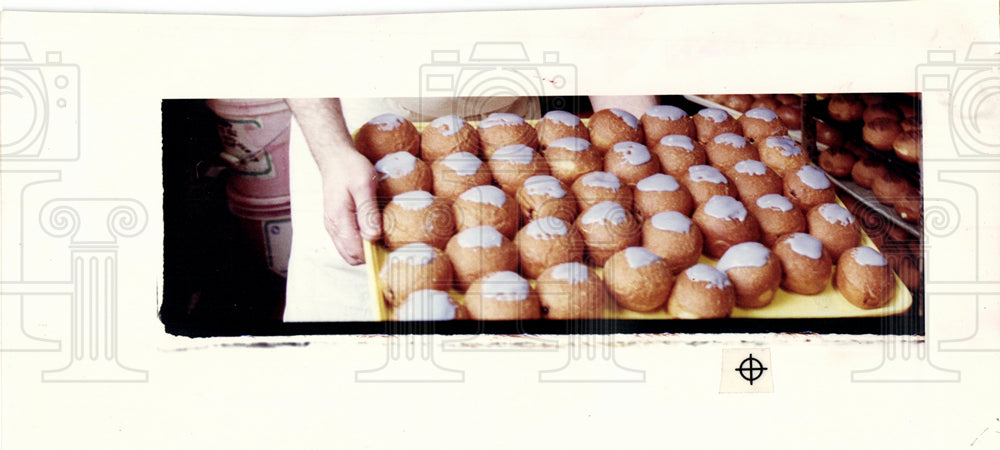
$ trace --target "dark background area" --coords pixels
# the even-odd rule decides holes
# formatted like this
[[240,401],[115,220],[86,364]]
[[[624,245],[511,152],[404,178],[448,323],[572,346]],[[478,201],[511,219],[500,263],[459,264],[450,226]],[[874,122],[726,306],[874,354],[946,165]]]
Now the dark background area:
[[[218,154],[222,148],[216,129],[216,117],[203,100],[163,100],[162,105],[162,126],[164,201],[164,289],[160,317],[168,333],[191,336],[276,335],[405,333],[469,334],[482,333],[498,334],[683,333],[811,333],[924,335],[923,292],[914,292],[914,305],[906,315],[880,318],[822,319],[728,319],[687,321],[681,320],[622,320],[491,322],[460,321],[406,326],[392,322],[287,323],[281,321],[285,300],[285,278],[269,270],[264,260],[241,233],[237,219],[228,210],[225,187],[227,171]],[[573,97],[543,97],[541,114],[554,109],[575,111],[584,119],[593,113],[587,96]],[[678,106],[692,115],[704,107],[678,96],[660,96],[660,103]]]

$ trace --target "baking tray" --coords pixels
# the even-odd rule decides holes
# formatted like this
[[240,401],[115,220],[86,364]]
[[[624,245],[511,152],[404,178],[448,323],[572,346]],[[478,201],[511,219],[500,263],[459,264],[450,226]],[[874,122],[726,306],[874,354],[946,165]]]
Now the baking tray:
[[[896,287],[896,295],[885,307],[868,310],[863,310],[852,305],[829,283],[824,291],[815,295],[804,295],[796,294],[780,289],[770,305],[757,309],[747,309],[735,307],[731,318],[784,319],[881,317],[904,313],[909,310],[913,303],[913,295],[894,272]],[[365,240],[363,244],[370,296],[374,307],[376,321],[391,321],[391,310],[384,300],[378,275],[390,252],[380,243]],[[609,301],[604,314],[605,319],[636,319],[659,320],[670,319],[679,320],[667,313],[664,308],[651,312],[637,312],[618,307],[614,301]],[[878,249],[862,228],[862,245]],[[464,294],[452,288],[450,292],[453,298],[464,304]],[[702,255],[699,262],[715,266],[717,260]],[[413,123],[420,132],[429,124],[426,123]],[[603,278],[602,269],[598,267],[590,267]],[[533,125],[538,121],[528,120]],[[475,126],[479,125],[475,122],[471,122]]]

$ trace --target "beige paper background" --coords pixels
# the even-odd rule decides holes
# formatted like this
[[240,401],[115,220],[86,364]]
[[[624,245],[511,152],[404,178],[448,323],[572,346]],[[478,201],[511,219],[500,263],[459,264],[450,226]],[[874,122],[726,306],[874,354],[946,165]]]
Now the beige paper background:
[[[118,359],[122,365],[148,371],[147,383],[42,383],[39,372],[66,366],[68,351],[0,353],[2,372],[1,444],[10,448],[99,447],[103,448],[466,447],[662,447],[841,447],[849,442],[867,447],[947,448],[1000,442],[996,404],[1000,352],[939,352],[938,343],[996,330],[976,328],[977,319],[1000,328],[1000,273],[997,268],[997,211],[987,203],[998,187],[986,181],[963,191],[942,183],[936,173],[998,170],[998,159],[957,156],[949,133],[946,95],[925,96],[925,196],[964,204],[956,231],[928,240],[928,337],[925,345],[891,343],[887,348],[930,351],[918,364],[960,371],[960,381],[949,383],[852,383],[851,371],[883,365],[885,345],[837,337],[768,335],[614,338],[617,365],[646,371],[643,383],[538,383],[540,370],[558,368],[567,360],[565,352],[436,352],[437,365],[465,372],[461,383],[356,383],[354,371],[379,367],[387,361],[387,337],[326,337],[191,339],[165,335],[156,316],[161,282],[160,100],[164,98],[356,96],[417,96],[420,65],[430,62],[430,50],[469,49],[475,41],[522,41],[534,59],[544,51],[559,51],[561,62],[576,64],[579,94],[913,91],[918,89],[914,68],[926,62],[928,50],[956,50],[961,61],[970,41],[999,40],[996,2],[895,2],[871,4],[723,6],[284,19],[236,17],[3,13],[0,31],[4,40],[25,42],[34,52],[62,51],[63,62],[80,65],[80,159],[69,163],[38,163],[28,168],[62,170],[62,179],[23,199],[4,191],[3,204],[34,204],[56,196],[131,197],[144,204],[150,222],[139,236],[119,241]],[[721,348],[770,347],[775,393],[751,395],[718,395]],[[34,330],[67,341],[68,304],[53,301],[32,313],[45,319]],[[66,242],[55,240],[25,256],[25,266],[65,268]],[[240,345],[249,342],[291,342],[309,345],[262,348]],[[970,245],[979,251],[971,271]]]

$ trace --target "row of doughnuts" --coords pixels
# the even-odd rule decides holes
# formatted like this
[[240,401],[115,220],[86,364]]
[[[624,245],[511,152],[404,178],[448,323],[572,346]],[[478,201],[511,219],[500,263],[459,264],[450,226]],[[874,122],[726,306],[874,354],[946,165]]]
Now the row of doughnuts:
[[906,102],[895,102],[877,94],[835,94],[828,100],[827,109],[830,117],[837,121],[847,124],[863,122],[861,133],[863,141],[876,150],[886,152],[893,151],[901,160],[911,163],[920,163],[922,151],[921,126],[915,108]]
[[[624,183],[614,173],[595,171],[578,174],[571,190],[556,177],[541,175],[530,175],[515,193],[526,219],[540,219],[530,223],[522,230],[526,236],[530,227],[538,235],[538,229],[551,228],[563,229],[576,228],[584,238],[589,261],[598,265],[609,263],[615,255],[635,246],[634,234],[641,219],[644,227],[650,227],[658,213],[651,210],[661,203],[670,205],[690,213],[692,200],[703,209],[700,221],[707,224],[718,223],[720,219],[712,215],[713,211],[730,209],[741,202],[732,197],[720,198],[713,202],[709,202],[715,194],[734,194],[742,197],[738,183],[735,188],[729,186],[728,179],[715,167],[699,164],[688,164],[681,178],[683,187],[673,176],[655,171],[638,172],[646,177],[634,182],[637,177],[633,172],[656,159],[650,157],[650,151],[636,141],[622,141],[609,144],[613,152],[606,152],[605,156],[619,153],[624,167],[623,177],[634,176]],[[513,205],[511,197],[500,189],[488,185],[484,176],[452,200],[438,198],[426,191],[405,192],[396,196],[385,206],[386,246],[399,249],[405,245],[405,240],[396,240],[394,236],[399,234],[400,230],[416,230],[430,231],[438,236],[424,236],[416,240],[427,239],[440,248],[444,243],[447,255],[455,255],[460,264],[454,264],[455,272],[467,272],[455,275],[460,287],[467,288],[468,292],[479,292],[473,289],[488,274],[514,271],[498,269],[511,268],[510,260],[518,261],[508,244],[504,249],[507,237],[497,228],[504,228],[509,235],[511,227],[503,226],[504,220],[496,221],[486,220],[497,227],[480,225],[475,221],[457,235],[451,236],[452,230],[447,227],[449,202],[456,222],[464,221],[464,217],[485,218],[502,218],[516,215],[513,209],[506,205]],[[735,175],[734,179],[759,172],[767,173],[770,168],[752,158],[760,153],[748,151],[750,141],[733,131],[749,130],[756,133],[753,126],[743,127],[749,121],[737,122],[720,110],[707,110],[696,115],[690,123],[695,126],[685,125],[685,135],[666,135],[656,144],[667,147],[681,147],[684,152],[692,153],[687,148],[702,146],[702,142],[691,139],[688,135],[693,133],[705,141],[705,158]],[[785,177],[793,182],[787,193],[798,203],[812,206],[812,202],[833,199],[823,194],[813,196],[815,190],[805,180],[813,181],[824,176],[811,166],[802,166],[804,161],[799,161],[795,177]],[[781,164],[790,156],[789,148],[795,145],[769,133],[777,134],[783,131],[779,126],[776,131],[767,131],[756,134],[759,147],[772,148],[776,155],[774,167],[785,172],[797,166]],[[724,227],[720,232],[705,235],[713,238],[710,242],[722,244],[710,246],[709,254],[718,257],[723,255],[732,232]],[[467,264],[466,249],[460,242],[496,242],[495,246],[487,247],[493,250],[472,256],[471,264]],[[466,157],[467,164],[452,168],[454,173],[446,172],[449,177],[474,176],[484,165],[480,164],[473,170],[475,162]],[[613,135],[612,140],[620,138],[621,129],[608,133],[592,121],[590,135]],[[692,198],[686,201],[661,196],[668,192],[684,192],[680,189],[688,189]],[[751,191],[759,184],[752,178],[747,178],[743,191]],[[569,136],[578,147],[592,147],[586,141],[576,136]],[[530,269],[531,275],[522,267],[525,275],[542,277],[544,270]],[[627,127],[632,128],[628,120],[628,116],[612,111]],[[668,157],[668,164],[661,165],[664,172],[678,158]],[[537,157],[528,153],[522,159],[526,165]],[[390,293],[386,299],[406,299],[399,293]],[[551,166],[569,166],[572,170],[577,164],[567,164],[562,160]],[[572,225],[575,210],[585,211]],[[756,115],[765,116],[766,110],[758,114],[747,114],[747,119],[754,119]],[[660,111],[651,111],[651,115],[671,116]],[[521,246],[521,248],[537,249],[539,245],[535,244]],[[400,218],[410,215],[415,216],[416,220],[407,221]],[[519,231],[517,238],[520,243],[526,240]],[[574,247],[582,254],[581,246],[577,244],[567,246]],[[514,284],[509,276],[503,276],[508,284]],[[724,184],[723,191],[716,193],[719,184]],[[610,160],[605,160],[605,168],[611,167]],[[695,261],[701,252],[700,247],[694,255]],[[415,226],[399,227],[404,222]],[[546,305],[545,310],[552,314],[552,308]],[[549,145],[548,150],[560,147],[557,145]],[[678,118],[666,122],[684,122]],[[739,161],[733,155],[748,158]],[[509,120],[510,124],[518,125],[517,120]],[[524,136],[519,130],[513,137]],[[719,117],[716,112],[722,112],[726,117]],[[474,293],[466,299],[478,298]],[[690,222],[682,213],[675,213]],[[523,253],[520,265],[525,266]],[[504,147],[493,150],[495,154]],[[554,253],[541,251],[543,255]],[[461,175],[462,170],[470,175]],[[637,209],[632,209],[633,200]],[[403,211],[418,211],[413,214]],[[546,123],[544,118],[538,125]],[[526,144],[515,144],[526,148]],[[466,266],[474,268],[467,271]],[[536,181],[528,183],[531,178]],[[726,135],[718,139],[718,135]],[[802,153],[800,148],[797,155]]]

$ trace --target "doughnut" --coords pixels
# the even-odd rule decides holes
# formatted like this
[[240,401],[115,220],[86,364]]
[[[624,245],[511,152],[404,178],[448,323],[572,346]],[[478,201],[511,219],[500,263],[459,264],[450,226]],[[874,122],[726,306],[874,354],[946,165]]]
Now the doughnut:
[[674,277],[668,264],[660,257],[643,247],[629,247],[612,255],[603,266],[603,277],[609,293],[621,307],[634,311],[647,312],[662,307],[666,302],[674,283]]
[[760,160],[783,178],[809,162],[809,157],[797,143],[789,137],[783,136],[781,137],[767,137],[758,147]]
[[880,118],[887,118],[893,121],[898,122],[903,119],[902,115],[899,109],[893,105],[883,102],[879,103],[874,103],[867,106],[864,111],[862,118],[865,123],[868,123]]
[[861,120],[866,105],[856,95],[850,94],[837,94],[832,97],[828,103],[828,112],[831,118],[840,122],[852,122]]
[[774,110],[762,107],[759,107],[748,110],[738,120],[743,130],[743,135],[752,143],[759,142],[769,136],[783,136],[787,134],[788,129]]
[[896,284],[894,275],[885,257],[876,250],[869,247],[855,247],[844,252],[838,260],[834,282],[843,297],[850,303],[862,309],[873,309],[882,307],[888,304],[894,296],[896,291]]
[[425,191],[411,191],[394,196],[384,209],[382,217],[383,233],[383,240],[387,248],[394,250],[411,243],[422,242],[439,249],[444,249],[449,239],[455,232],[455,223],[451,208],[447,202]]
[[903,160],[912,163],[919,163],[922,156],[922,142],[921,131],[918,129],[912,129],[909,131],[904,131],[897,136],[893,143],[893,148],[897,156]]
[[507,146],[517,144],[525,145],[534,149],[538,147],[538,141],[535,129],[520,116],[509,113],[491,113],[479,123],[478,131],[481,149],[484,157],[490,158],[494,151]]
[[852,168],[851,175],[854,182],[860,186],[869,189],[871,188],[875,179],[883,177],[888,174],[888,169],[873,158],[862,158],[856,162]]
[[798,130],[802,129],[802,111],[799,103],[795,103],[791,104],[785,104],[780,106],[775,110],[784,125],[790,130]]
[[779,259],[781,263],[784,276],[782,287],[791,292],[806,295],[812,295],[817,294],[825,290],[833,271],[832,259],[819,240],[805,233],[793,233],[782,236],[775,244],[772,250]]
[[704,239],[700,228],[689,218],[677,211],[668,211],[659,213],[644,221],[642,225],[642,245],[662,258],[668,265],[672,273],[676,274],[697,262],[702,253]]
[[487,274],[471,283],[465,295],[465,303],[470,316],[476,320],[524,320],[537,319],[541,317],[541,305],[538,294],[535,290],[530,287],[528,281],[512,271],[498,271]]
[[732,94],[726,96],[722,104],[727,107],[742,112],[746,112],[751,106],[754,100],[752,96],[744,94]]
[[640,228],[631,213],[618,203],[610,201],[606,201],[594,205],[583,211],[577,219],[576,224],[583,237],[587,252],[587,260],[595,265],[603,265],[611,255],[627,247],[640,245],[641,239]]
[[542,317],[549,319],[561,320],[578,319],[589,319],[602,318],[608,295],[605,285],[593,270],[578,262],[569,262],[554,266],[545,270],[538,278],[537,283],[541,305]]
[[915,118],[911,117],[900,121],[900,126],[903,131],[906,132],[917,130],[919,131],[921,129],[921,125],[919,121]]
[[632,210],[632,189],[622,184],[617,176],[607,172],[596,171],[581,176],[571,185],[570,189],[576,198],[579,205],[579,210],[583,211],[595,204],[606,201],[613,201],[618,203],[627,210]]
[[473,187],[464,192],[453,202],[452,207],[458,232],[484,225],[491,226],[508,238],[513,238],[520,225],[520,212],[519,207],[515,200],[500,189],[491,185],[483,185]]
[[673,176],[658,173],[642,179],[635,185],[633,197],[634,208],[638,219],[643,220],[663,211],[676,211],[688,216],[694,208],[694,201],[687,189],[680,185]]
[[663,172],[676,178],[682,177],[692,165],[707,165],[707,155],[702,144],[685,135],[669,135],[663,137],[650,150],[659,160]]
[[821,204],[834,202],[836,197],[835,190],[826,173],[812,165],[804,165],[784,178],[784,195],[796,206],[805,211]]
[[420,148],[420,135],[412,123],[400,116],[393,114],[381,114],[368,121],[360,128],[355,137],[355,146],[360,153],[374,163],[389,154],[404,151],[416,156]]
[[379,175],[379,180],[377,188],[377,194],[380,199],[389,199],[398,194],[415,190],[430,191],[433,187],[433,177],[430,168],[427,163],[415,157],[411,153],[403,151],[386,155],[375,163],[374,167]]
[[523,218],[528,221],[542,217],[551,216],[557,217],[567,222],[574,222],[578,212],[578,202],[567,186],[552,176],[544,175],[537,175],[527,179],[517,192],[516,199],[521,208]]
[[852,214],[845,208],[835,203],[826,203],[815,207],[806,214],[809,234],[819,240],[835,261],[845,250],[861,245],[861,229]]
[[635,142],[626,141],[615,144],[605,155],[604,164],[604,171],[611,173],[618,177],[620,181],[630,186],[634,186],[639,180],[660,172],[659,158],[653,158],[646,145]]
[[529,223],[518,232],[514,240],[520,256],[520,265],[522,272],[526,277],[535,279],[546,269],[555,265],[566,262],[581,262],[583,257],[584,245],[582,235],[574,226],[561,219],[549,216],[539,218]]
[[452,153],[466,152],[475,155],[479,155],[479,136],[477,131],[473,126],[457,115],[447,115],[435,119],[422,131],[420,141],[420,154],[423,159],[429,162],[433,162]]
[[447,243],[445,251],[452,262],[455,272],[455,280],[458,287],[463,290],[468,289],[471,283],[486,274],[499,271],[515,271],[518,266],[518,250],[511,241],[494,228],[487,226],[479,226],[462,231],[454,235]]
[[694,123],[688,114],[683,110],[674,106],[668,105],[655,105],[646,110],[640,120],[644,131],[646,145],[650,148],[654,147],[664,136],[673,135],[683,135],[692,138],[697,137]]
[[893,150],[893,144],[897,136],[902,133],[902,129],[897,121],[887,118],[879,118],[869,122],[867,122],[862,129],[863,140],[876,150],[885,151]]
[[600,152],[591,146],[590,142],[580,138],[569,137],[550,142],[544,154],[552,175],[560,181],[567,184],[571,184],[580,176],[590,172],[602,170],[604,165],[604,159]]
[[761,240],[767,247],[773,247],[778,238],[783,235],[796,232],[807,232],[806,220],[804,214],[785,197],[779,194],[767,194],[757,199],[747,210],[758,220],[762,236]]
[[520,144],[510,145],[496,150],[487,162],[490,172],[503,191],[509,195],[516,195],[517,190],[527,178],[537,175],[549,175],[549,167],[544,157],[530,147]]
[[440,250],[423,243],[418,242],[405,245],[389,253],[385,263],[379,273],[380,287],[386,302],[394,306],[398,306],[413,292],[425,289],[449,290],[452,286],[453,270],[450,259]]
[[749,159],[758,160],[759,156],[758,150],[747,142],[747,139],[740,135],[732,133],[722,133],[714,137],[705,144],[705,148],[708,160],[710,164],[720,170],[725,171],[729,169],[737,162]]
[[738,195],[734,187],[730,184],[728,179],[717,169],[711,166],[699,165],[689,167],[687,172],[678,180],[686,187],[691,194],[696,204],[701,204],[706,202],[712,197],[717,195],[732,196]]
[[438,197],[451,201],[470,188],[479,185],[491,185],[492,177],[489,167],[473,154],[464,152],[447,155],[431,164],[431,168],[433,175],[433,192]]
[[698,206],[692,216],[692,220],[698,225],[704,236],[704,252],[712,257],[717,258],[732,246],[741,242],[756,241],[760,240],[760,230],[759,225],[754,217],[748,213],[744,205],[734,198],[727,196],[714,196],[706,202]]
[[832,147],[824,151],[820,150],[818,160],[820,168],[829,174],[838,178],[844,178],[850,176],[854,165],[858,159],[851,152],[838,147]]
[[639,142],[645,142],[641,121],[629,112],[616,108],[599,110],[592,115],[589,122],[591,143],[602,155],[610,150],[615,144],[626,141]]
[[692,117],[696,130],[697,140],[703,143],[707,142],[719,134],[728,133],[742,134],[742,129],[738,122],[724,110],[713,108],[704,108]]
[[816,121],[816,138],[817,142],[833,147],[844,145],[844,140],[842,134],[837,130],[822,121]]
[[590,132],[577,115],[564,111],[558,110],[554,110],[546,113],[536,124],[536,131],[540,147],[544,150],[553,142],[562,139],[571,137],[589,141],[590,137]]
[[763,108],[768,109],[773,111],[777,111],[783,104],[772,96],[764,97],[760,97],[754,96],[754,102],[750,105],[751,110],[757,108]]
[[717,262],[716,269],[726,274],[734,288],[736,296],[735,305],[743,308],[761,308],[771,303],[780,286],[782,279],[781,262],[766,247],[758,242],[745,242],[730,247]]
[[465,320],[469,318],[469,312],[464,306],[453,299],[448,293],[438,290],[425,289],[411,292],[401,304],[392,312],[393,320],[400,321],[431,321],[454,320]]
[[735,290],[731,282],[726,275],[713,267],[705,264],[695,264],[678,275],[673,289],[667,303],[667,312],[672,316],[682,319],[693,319],[724,318],[730,316],[735,306],[736,298]]
[[726,174],[735,188],[741,201],[746,205],[750,205],[760,197],[767,194],[780,194],[783,189],[783,181],[774,171],[758,160],[748,159],[736,163]]

